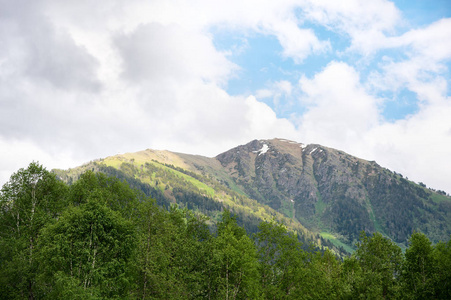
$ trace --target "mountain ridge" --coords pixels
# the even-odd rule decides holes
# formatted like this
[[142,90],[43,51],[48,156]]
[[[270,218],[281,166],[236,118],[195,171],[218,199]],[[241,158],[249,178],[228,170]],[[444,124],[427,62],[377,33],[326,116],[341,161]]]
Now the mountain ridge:
[[[235,147],[212,158],[197,155],[178,153],[165,150],[147,150],[108,157],[86,165],[84,169],[100,169],[99,166],[110,167],[119,170],[131,178],[159,189],[173,202],[177,202],[191,192],[210,197],[214,203],[220,203],[255,216],[262,220],[264,214],[268,217],[280,214],[279,218],[296,225],[298,229],[321,245],[321,238],[328,239],[340,247],[345,246],[348,250],[352,248],[362,230],[369,232],[379,231],[405,248],[409,236],[414,231],[424,232],[435,242],[448,239],[451,232],[451,198],[433,191],[405,179],[401,175],[380,166],[375,161],[367,161],[348,154],[342,151],[316,144],[307,145],[284,139],[272,139],[270,140],[254,140],[246,144]],[[83,167],[75,171],[57,171],[60,177],[67,180],[82,171]],[[254,206],[255,210],[249,209],[245,205]],[[213,219],[216,213],[211,213]]]

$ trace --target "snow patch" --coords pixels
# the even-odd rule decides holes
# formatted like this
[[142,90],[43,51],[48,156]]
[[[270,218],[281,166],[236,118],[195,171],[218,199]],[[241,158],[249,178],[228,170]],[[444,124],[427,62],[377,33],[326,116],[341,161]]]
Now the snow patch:
[[315,151],[317,150],[317,147],[315,148],[311,151],[310,151],[309,155],[310,155]]
[[258,153],[258,155],[264,154],[269,150],[269,146],[267,144],[263,144],[263,146],[260,150],[254,151],[252,152],[254,153]]

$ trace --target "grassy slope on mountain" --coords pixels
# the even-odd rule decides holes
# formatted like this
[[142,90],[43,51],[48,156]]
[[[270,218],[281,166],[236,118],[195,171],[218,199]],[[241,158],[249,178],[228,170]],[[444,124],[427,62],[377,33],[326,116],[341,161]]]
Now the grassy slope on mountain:
[[216,219],[223,205],[239,213],[249,232],[255,230],[258,220],[276,218],[286,223],[298,232],[302,232],[311,240],[322,241],[317,232],[339,247],[345,245],[352,247],[362,229],[369,232],[378,231],[392,239],[402,246],[406,246],[407,239],[414,230],[424,232],[434,242],[448,239],[451,232],[451,198],[406,180],[400,175],[383,168],[375,163],[356,158],[341,151],[318,145],[304,145],[286,140],[275,139],[271,140],[256,140],[223,153],[214,158],[163,151],[150,150],[113,156],[66,173],[67,180],[83,170],[89,168],[103,171],[115,176],[125,176],[129,182],[135,180],[138,187],[150,193],[162,205],[168,205],[168,201],[180,203],[188,207],[202,212]]
[[289,228],[299,234],[306,247],[311,243],[320,247],[327,246],[338,253],[343,253],[343,249],[332,244],[319,235],[308,230],[300,223],[289,218],[269,207],[247,197],[239,189],[238,192],[232,190],[225,181],[230,181],[229,185],[233,185],[233,181],[227,178],[220,168],[216,165],[215,160],[203,157],[172,153],[165,151],[157,151],[148,150],[134,154],[118,155],[87,164],[81,167],[67,171],[55,170],[58,176],[68,182],[74,181],[85,170],[99,171],[125,180],[133,187],[140,189],[157,200],[158,204],[168,207],[172,202],[212,217],[213,224],[219,220],[221,211],[225,208],[232,210],[237,215],[239,223],[250,233],[256,233],[258,224],[262,221],[274,219],[284,223]]

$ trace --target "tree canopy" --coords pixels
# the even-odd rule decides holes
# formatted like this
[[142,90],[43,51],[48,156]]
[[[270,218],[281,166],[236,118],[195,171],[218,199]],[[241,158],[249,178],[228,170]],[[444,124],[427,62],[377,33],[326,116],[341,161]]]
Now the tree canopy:
[[414,232],[404,253],[393,241],[376,232],[372,234],[361,232],[356,252],[343,260],[328,250],[319,252],[302,244],[296,234],[274,220],[260,223],[257,233],[250,235],[238,223],[232,211],[224,210],[216,226],[205,216],[175,204],[166,209],[120,180],[100,173],[86,172],[69,187],[38,163],[31,163],[27,168],[18,170],[0,190],[0,299],[196,299],[200,298],[213,299],[451,299],[451,241],[434,244],[422,233]]

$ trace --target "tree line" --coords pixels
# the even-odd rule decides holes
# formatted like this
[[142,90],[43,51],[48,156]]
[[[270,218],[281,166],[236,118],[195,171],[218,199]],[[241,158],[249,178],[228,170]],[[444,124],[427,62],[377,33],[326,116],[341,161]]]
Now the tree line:
[[424,234],[416,232],[411,235],[408,248],[404,252],[394,243],[379,233],[367,234],[362,232],[354,254],[341,260],[331,252],[306,251],[299,239],[282,224],[274,221],[261,222],[257,233],[250,235],[238,224],[235,216],[227,210],[223,211],[220,220],[212,231],[208,218],[191,210],[173,205],[168,209],[160,207],[149,197],[116,178],[88,171],[70,186],[61,181],[39,164],[31,163],[28,168],[18,170],[0,190],[0,299],[214,299],[451,299],[451,241],[432,244]]

